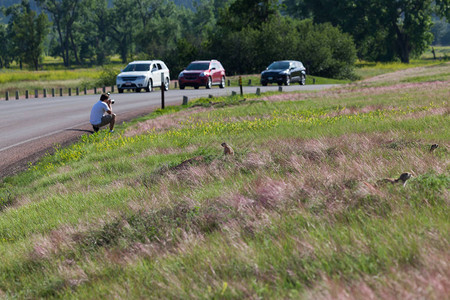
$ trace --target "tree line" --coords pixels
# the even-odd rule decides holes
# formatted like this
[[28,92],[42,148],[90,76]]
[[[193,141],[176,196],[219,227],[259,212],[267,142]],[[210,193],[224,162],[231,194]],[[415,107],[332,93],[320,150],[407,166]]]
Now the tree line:
[[192,60],[214,58],[221,61],[229,74],[241,74],[259,72],[272,61],[282,59],[293,59],[303,61],[310,74],[338,78],[351,78],[355,60],[409,62],[410,58],[423,53],[433,40],[431,30],[433,14],[449,20],[449,0],[283,0],[198,0],[192,2],[193,10],[166,0],[36,0],[40,13],[32,9],[28,0],[1,10],[9,19],[8,24],[0,24],[0,68],[7,68],[14,62],[39,70],[44,54],[62,58],[64,66],[83,65],[106,65],[112,55],[119,55],[124,64],[132,59],[163,59],[175,75]]

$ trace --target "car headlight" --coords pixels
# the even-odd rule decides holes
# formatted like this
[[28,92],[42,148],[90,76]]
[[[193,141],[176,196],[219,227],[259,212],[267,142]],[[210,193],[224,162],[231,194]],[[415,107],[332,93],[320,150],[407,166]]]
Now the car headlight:
[[285,70],[279,73],[282,75],[285,75],[289,74],[289,71],[287,70]]
[[144,79],[147,77],[145,76],[137,76],[137,79]]
[[116,81],[122,81],[122,78],[120,77],[118,77],[117,76]]
[[184,73],[182,72],[181,72],[178,77],[179,78],[184,77]]
[[207,76],[205,72],[203,72],[198,76],[202,77]]

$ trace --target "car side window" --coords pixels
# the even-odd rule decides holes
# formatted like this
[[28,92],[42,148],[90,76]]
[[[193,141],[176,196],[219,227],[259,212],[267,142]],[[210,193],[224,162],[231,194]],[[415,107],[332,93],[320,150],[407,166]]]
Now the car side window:
[[157,64],[158,70],[159,70],[163,69],[162,68],[160,64],[159,63]]

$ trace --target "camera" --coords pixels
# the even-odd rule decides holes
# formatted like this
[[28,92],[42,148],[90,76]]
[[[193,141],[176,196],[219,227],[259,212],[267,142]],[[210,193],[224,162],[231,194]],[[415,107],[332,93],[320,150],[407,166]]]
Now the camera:
[[[115,100],[113,99],[109,99],[112,105],[113,104],[115,103]],[[111,93],[109,92],[106,93],[108,96],[109,97]]]

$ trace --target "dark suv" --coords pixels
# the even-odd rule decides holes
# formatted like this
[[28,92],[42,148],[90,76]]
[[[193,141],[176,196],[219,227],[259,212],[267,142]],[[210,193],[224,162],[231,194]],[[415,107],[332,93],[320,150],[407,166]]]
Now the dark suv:
[[188,67],[179,74],[178,79],[180,89],[183,89],[187,86],[191,86],[197,89],[201,86],[205,86],[208,90],[214,85],[219,85],[220,89],[225,87],[225,71],[223,67],[219,61],[215,60],[203,60],[201,61],[194,61],[189,64]]
[[283,61],[276,61],[269,65],[266,70],[261,73],[261,83],[264,87],[269,83],[276,83],[280,85],[284,84],[289,86],[291,82],[297,82],[302,85],[304,85],[306,81],[306,69],[301,62],[297,61],[289,60]]

